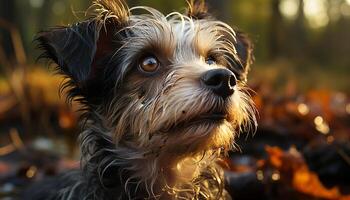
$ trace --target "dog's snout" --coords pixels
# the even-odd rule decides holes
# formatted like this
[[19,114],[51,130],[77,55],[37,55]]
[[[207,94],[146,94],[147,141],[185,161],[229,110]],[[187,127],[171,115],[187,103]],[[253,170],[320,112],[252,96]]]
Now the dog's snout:
[[234,93],[234,87],[236,84],[236,78],[234,74],[234,73],[229,70],[225,69],[214,69],[206,72],[202,75],[201,80],[205,85],[206,87],[211,89],[214,93],[224,98],[228,97]]

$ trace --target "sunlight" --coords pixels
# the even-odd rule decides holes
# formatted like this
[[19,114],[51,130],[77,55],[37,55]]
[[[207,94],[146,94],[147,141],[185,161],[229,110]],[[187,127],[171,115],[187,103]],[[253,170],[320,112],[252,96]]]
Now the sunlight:
[[279,5],[279,9],[281,13],[284,17],[288,19],[293,20],[297,17],[298,9],[298,8],[300,4],[300,0],[282,0]]
[[304,0],[304,12],[305,16],[307,19],[311,28],[321,28],[328,25],[329,21],[329,16],[328,18],[327,12],[328,2],[325,0]]

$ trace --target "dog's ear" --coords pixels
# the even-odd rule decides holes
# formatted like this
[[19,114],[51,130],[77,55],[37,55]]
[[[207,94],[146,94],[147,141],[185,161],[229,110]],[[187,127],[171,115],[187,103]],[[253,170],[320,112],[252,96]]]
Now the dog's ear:
[[187,0],[188,7],[187,10],[187,16],[191,18],[198,19],[198,20],[207,18],[211,17],[209,13],[208,12],[208,8],[205,2],[205,0]]
[[250,69],[250,65],[252,64],[254,60],[253,51],[253,44],[249,38],[245,33],[238,31],[236,31],[236,42],[235,47],[242,66],[240,67],[242,67],[239,79],[243,81],[247,81],[247,76]]
[[53,60],[58,66],[58,70],[69,77],[71,79],[78,84],[83,83],[88,78],[97,49],[97,43],[99,36],[99,28],[96,22],[92,21],[83,21],[85,22],[78,23],[68,27],[58,27],[38,34],[36,39],[39,43],[39,47],[45,52],[41,56]]
[[54,28],[48,31],[40,32],[35,39],[39,42],[39,46],[43,51],[42,57],[48,58],[55,62],[58,66],[58,71],[69,77],[71,87],[72,85],[78,94],[70,94],[74,96],[79,95],[84,96],[87,92],[89,81],[96,79],[99,74],[103,74],[103,68],[100,61],[102,60],[115,49],[114,44],[114,39],[115,33],[128,23],[129,12],[127,6],[122,2],[118,0],[114,1],[104,0],[96,0],[90,8],[92,16],[88,20],[66,27],[60,27]]

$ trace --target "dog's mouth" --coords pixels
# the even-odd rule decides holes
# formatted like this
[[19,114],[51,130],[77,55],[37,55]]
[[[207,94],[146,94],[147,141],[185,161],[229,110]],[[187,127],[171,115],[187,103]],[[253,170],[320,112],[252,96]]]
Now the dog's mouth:
[[219,122],[226,119],[228,115],[225,112],[221,111],[217,111],[215,112],[209,113],[205,113],[198,116],[188,121],[188,123],[192,123],[209,122]]
[[228,120],[228,114],[226,111],[220,110],[214,110],[214,111],[203,113],[197,115],[186,120],[181,121],[172,125],[165,130],[163,131],[169,131],[169,130],[173,131],[180,130],[186,128],[204,124],[211,125],[219,124],[226,120]]

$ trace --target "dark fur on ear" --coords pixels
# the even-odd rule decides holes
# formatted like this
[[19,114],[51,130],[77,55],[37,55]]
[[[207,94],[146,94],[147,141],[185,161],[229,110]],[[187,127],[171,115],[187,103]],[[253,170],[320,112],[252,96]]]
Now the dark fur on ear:
[[97,23],[93,21],[86,21],[67,27],[57,27],[47,31],[41,32],[38,34],[36,39],[39,43],[39,48],[45,52],[39,58],[48,58],[53,60],[58,66],[58,70],[69,77],[79,87],[83,87],[83,85],[90,73],[92,63],[96,52],[97,42],[99,35],[99,31],[100,27],[98,27]]
[[211,17],[208,12],[208,8],[205,2],[205,0],[187,0],[188,7],[187,12],[187,16],[198,20],[207,18]]
[[243,70],[240,76],[240,80],[245,81],[247,81],[247,75],[250,69],[250,67],[254,60],[253,51],[253,44],[249,38],[246,34],[240,31],[236,31],[236,39],[237,41],[235,46],[243,68]]
[[46,58],[53,61],[57,64],[57,71],[65,76],[69,79],[63,86],[63,88],[69,88],[68,95],[68,99],[71,100],[76,97],[85,103],[94,104],[107,88],[100,88],[109,84],[103,84],[106,69],[104,67],[108,59],[116,48],[117,42],[115,37],[115,33],[128,23],[129,10],[123,1],[95,0],[92,7],[90,7],[92,16],[87,20],[67,27],[57,27],[47,31],[39,32],[35,40],[39,43],[38,47],[44,52],[39,58]]

